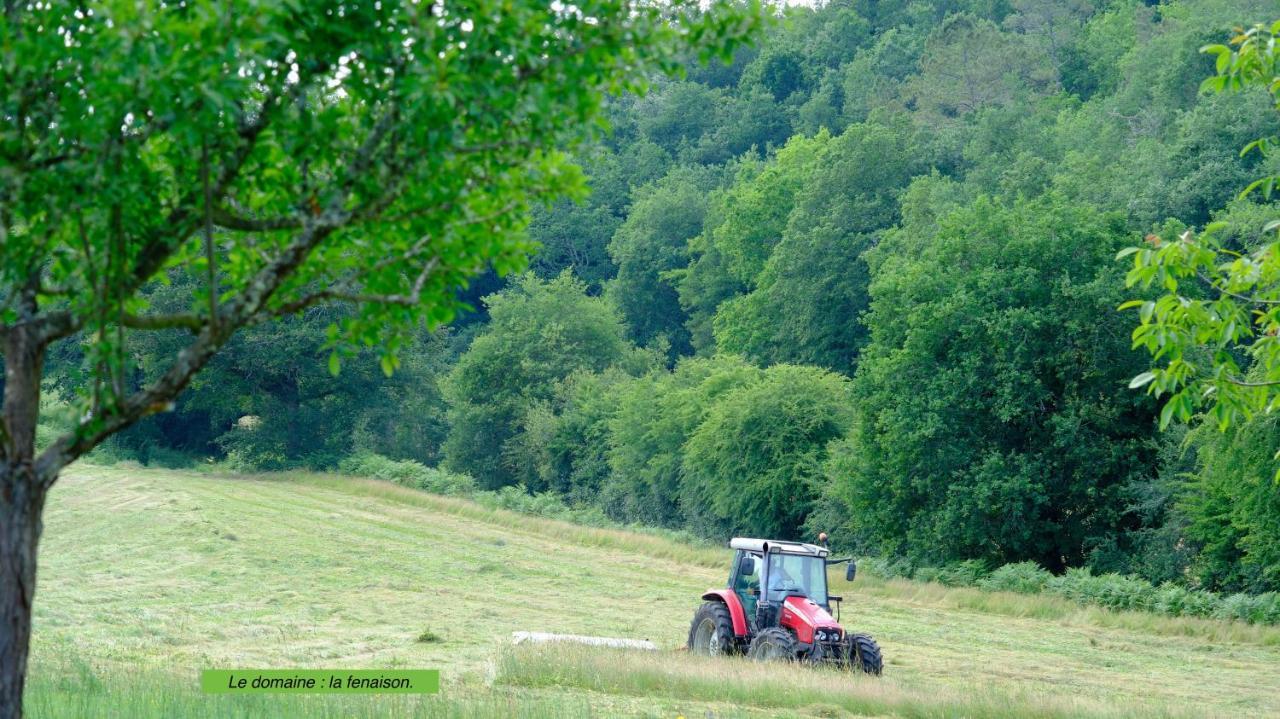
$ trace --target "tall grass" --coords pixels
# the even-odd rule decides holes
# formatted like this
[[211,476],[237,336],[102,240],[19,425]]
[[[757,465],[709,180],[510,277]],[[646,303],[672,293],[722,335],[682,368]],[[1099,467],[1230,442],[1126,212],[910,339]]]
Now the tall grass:
[[1013,563],[991,570],[981,562],[972,560],[954,563],[941,568],[929,567],[912,568],[899,563],[873,560],[867,563],[871,569],[882,576],[903,578],[955,587],[976,587],[986,590],[1031,594],[1055,595],[1081,605],[1091,605],[1118,611],[1139,611],[1175,617],[1199,617],[1254,624],[1280,624],[1280,592],[1224,595],[1167,583],[1157,586],[1142,578],[1111,573],[1096,576],[1087,568],[1074,568],[1056,576],[1032,562]]
[[855,592],[888,599],[901,600],[948,609],[975,611],[986,614],[1128,630],[1161,636],[1196,638],[1216,642],[1231,642],[1264,646],[1280,646],[1280,627],[1191,616],[1171,616],[1140,610],[1118,610],[1087,604],[1051,594],[1028,594],[979,588],[947,586],[934,582],[886,578],[859,574],[857,590],[851,590],[837,582],[833,583],[832,591],[850,596]]
[[1147,700],[1119,704],[1066,695],[1003,691],[996,689],[966,692],[936,688],[916,689],[889,679],[812,666],[755,663],[744,658],[716,658],[560,645],[518,646],[503,650],[495,663],[495,683],[526,688],[570,688],[647,697],[664,696],[704,702],[722,702],[782,711],[800,711],[826,716],[848,712],[861,716],[892,716],[907,719],[1021,719],[1029,716],[1044,719],[1139,719],[1186,716],[1201,719],[1214,715],[1204,711],[1188,712]]
[[183,719],[187,717],[222,719],[259,719],[263,717],[295,717],[299,719],[380,719],[386,717],[429,717],[443,719],[486,719],[494,717],[529,717],[540,719],[595,716],[584,697],[547,697],[466,687],[466,698],[451,696],[446,685],[441,695],[300,695],[284,694],[206,695],[199,691],[197,677],[151,671],[95,670],[82,663],[69,660],[33,666],[23,707],[31,719]]

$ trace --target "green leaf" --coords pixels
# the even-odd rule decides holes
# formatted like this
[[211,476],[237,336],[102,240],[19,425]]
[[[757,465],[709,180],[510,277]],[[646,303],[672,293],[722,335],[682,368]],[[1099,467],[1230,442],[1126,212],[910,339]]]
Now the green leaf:
[[341,368],[341,362],[338,353],[335,351],[330,353],[328,363],[329,372],[335,377],[339,375]]

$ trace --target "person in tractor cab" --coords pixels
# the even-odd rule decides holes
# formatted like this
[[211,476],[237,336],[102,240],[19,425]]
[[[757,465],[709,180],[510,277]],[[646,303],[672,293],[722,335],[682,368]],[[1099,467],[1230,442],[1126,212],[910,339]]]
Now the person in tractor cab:
[[825,562],[821,559],[790,554],[776,554],[770,553],[767,571],[767,599],[772,602],[780,602],[790,595],[802,595],[821,605],[825,605],[827,601],[825,589]]
[[768,595],[771,600],[780,601],[788,592],[802,591],[803,589],[791,576],[784,565],[783,556],[774,555],[770,557],[770,564],[768,574]]
[[747,617],[754,617],[760,586],[760,568],[762,563],[759,555],[748,555],[738,567],[738,572],[733,583],[733,587],[743,605]]
[[787,572],[780,562],[774,562],[770,569],[769,584],[768,588],[771,595],[783,592],[799,590],[800,588]]

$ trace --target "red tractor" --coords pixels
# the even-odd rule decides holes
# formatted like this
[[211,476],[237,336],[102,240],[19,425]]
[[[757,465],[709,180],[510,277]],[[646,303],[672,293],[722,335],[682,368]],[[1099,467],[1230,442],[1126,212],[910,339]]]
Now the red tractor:
[[830,613],[832,601],[838,604],[842,598],[828,594],[826,566],[847,563],[846,580],[853,581],[857,567],[851,558],[829,560],[827,547],[804,543],[734,537],[729,546],[736,551],[727,588],[709,590],[701,596],[705,601],[694,615],[688,638],[689,651],[706,655],[744,654],[755,659],[829,663],[879,676],[882,671],[882,657],[877,643],[867,634],[847,633]]

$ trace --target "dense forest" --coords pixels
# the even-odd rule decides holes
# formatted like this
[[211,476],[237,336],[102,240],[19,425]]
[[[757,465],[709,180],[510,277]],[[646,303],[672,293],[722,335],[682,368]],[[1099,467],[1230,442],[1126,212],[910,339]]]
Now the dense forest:
[[[689,61],[682,80],[655,79],[644,95],[611,99],[608,128],[579,158],[592,191],[533,211],[526,232],[539,247],[526,273],[483,275],[458,290],[475,311],[390,349],[372,342],[360,352],[333,341],[346,310],[327,306],[237,335],[169,412],[149,417],[98,450],[103,457],[175,465],[218,460],[238,469],[332,468],[356,452],[410,460],[471,477],[481,489],[512,487],[599,509],[615,520],[676,528],[719,539],[735,533],[804,538],[826,530],[844,547],[928,565],[979,559],[991,566],[1031,559],[1053,572],[1080,566],[1225,591],[1280,590],[1280,486],[1274,482],[1280,423],[1261,415],[1221,433],[1215,425],[1159,429],[1159,402],[1128,385],[1152,360],[1131,346],[1135,317],[1116,308],[1144,291],[1126,287],[1117,252],[1153,233],[1164,237],[1219,221],[1241,247],[1255,243],[1278,209],[1259,194],[1239,200],[1240,191],[1278,163],[1243,146],[1280,132],[1280,117],[1266,91],[1202,94],[1215,60],[1198,49],[1225,40],[1233,27],[1274,19],[1252,0],[889,0],[831,0],[782,12],[761,42],[724,64]],[[88,360],[75,337],[53,347],[45,422],[71,421],[58,399]],[[156,374],[183,339],[177,330],[129,336],[130,373],[139,384]],[[150,289],[155,308],[187,296],[172,283]]]

